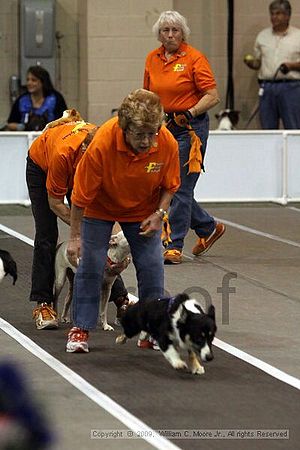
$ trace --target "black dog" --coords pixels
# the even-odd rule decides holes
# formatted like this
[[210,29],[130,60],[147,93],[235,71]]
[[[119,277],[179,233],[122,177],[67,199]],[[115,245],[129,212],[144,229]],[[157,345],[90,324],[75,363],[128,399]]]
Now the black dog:
[[16,263],[8,251],[2,250],[0,248],[0,283],[6,275],[9,274],[13,277],[13,285],[14,285],[17,279],[17,267]]
[[189,355],[189,361],[190,369],[193,374],[204,374],[204,369],[198,358],[203,361],[209,361],[213,360],[212,343],[217,329],[215,321],[215,308],[211,304],[206,314],[197,300],[191,299],[185,294],[181,294],[176,297],[142,301],[130,306],[121,318],[124,334],[117,337],[116,343],[120,344],[126,342],[127,338],[131,338],[141,332],[149,333],[158,343],[160,349],[164,356],[175,369],[180,369],[187,368],[187,364],[180,358],[179,349],[187,350]]

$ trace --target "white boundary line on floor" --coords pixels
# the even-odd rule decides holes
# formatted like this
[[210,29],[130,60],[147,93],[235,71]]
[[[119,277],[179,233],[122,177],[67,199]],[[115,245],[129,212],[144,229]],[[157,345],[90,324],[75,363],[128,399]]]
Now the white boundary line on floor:
[[239,229],[243,231],[270,239],[300,248],[300,243],[286,239],[282,238],[278,236],[263,232],[249,227],[245,226],[229,221],[221,219],[219,219],[215,217],[216,220],[234,228]]
[[292,376],[257,358],[227,343],[222,341],[217,338],[215,338],[213,342],[215,346],[248,363],[254,366],[275,378],[300,390],[300,379]]
[[0,231],[2,231],[32,246],[34,245],[34,241],[31,239],[11,229],[0,223]]
[[300,212],[300,208],[299,207],[295,207],[289,206],[287,208],[294,211],[299,212]]
[[16,341],[36,357],[47,365],[85,395],[110,414],[125,425],[131,430],[137,433],[142,432],[146,432],[142,439],[146,441],[159,450],[178,450],[179,448],[165,438],[161,436],[156,432],[109,397],[94,387],[83,378],[44,350],[29,338],[0,317],[0,329]]

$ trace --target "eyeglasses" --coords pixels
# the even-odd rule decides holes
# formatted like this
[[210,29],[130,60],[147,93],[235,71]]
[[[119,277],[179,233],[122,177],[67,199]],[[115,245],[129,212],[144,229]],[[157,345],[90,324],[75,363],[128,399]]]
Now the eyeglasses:
[[155,138],[158,134],[158,132],[141,132],[135,131],[129,128],[126,131],[130,133],[137,141],[142,141],[145,139],[147,139],[151,141],[155,139]]

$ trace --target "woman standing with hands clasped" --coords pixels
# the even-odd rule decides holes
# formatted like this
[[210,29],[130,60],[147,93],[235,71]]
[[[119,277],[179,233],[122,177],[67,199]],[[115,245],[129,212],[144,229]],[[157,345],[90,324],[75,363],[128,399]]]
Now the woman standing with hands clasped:
[[214,77],[207,58],[200,52],[185,42],[190,32],[184,17],[176,11],[164,11],[153,26],[153,31],[162,45],[148,54],[146,60],[144,76],[144,88],[152,91],[159,95],[167,117],[167,126],[179,144],[181,179],[181,186],[172,199],[169,217],[171,229],[171,242],[164,253],[165,264],[181,264],[184,239],[190,228],[194,230],[198,237],[197,242],[192,251],[197,256],[208,250],[223,234],[225,230],[225,225],[217,222],[203,209],[199,206],[194,198],[194,189],[200,174],[206,147],[209,129],[209,120],[207,111],[220,102]]

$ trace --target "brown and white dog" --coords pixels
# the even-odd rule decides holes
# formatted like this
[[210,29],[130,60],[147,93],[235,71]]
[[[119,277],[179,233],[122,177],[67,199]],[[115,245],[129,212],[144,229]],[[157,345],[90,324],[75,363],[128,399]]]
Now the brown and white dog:
[[52,128],[57,126],[60,125],[73,122],[79,122],[83,121],[83,119],[80,114],[77,110],[73,108],[74,109],[69,109],[64,111],[62,117],[48,123],[43,130],[44,131],[48,129],[48,128]]
[[[108,302],[110,295],[112,286],[118,274],[122,272],[127,267],[130,262],[130,247],[122,231],[121,230],[118,234],[112,235],[109,243],[108,258],[106,267],[104,273],[102,288],[100,310],[100,316],[103,329],[107,331],[115,330],[112,326],[107,323],[107,314]],[[55,264],[54,300],[53,303],[54,308],[57,312],[58,298],[67,278],[69,282],[68,292],[64,302],[63,310],[61,316],[61,320],[64,322],[70,322],[70,306],[72,301],[74,277],[77,268],[72,265],[71,264],[67,256],[67,250],[68,242],[66,241],[58,245],[56,253]]]

